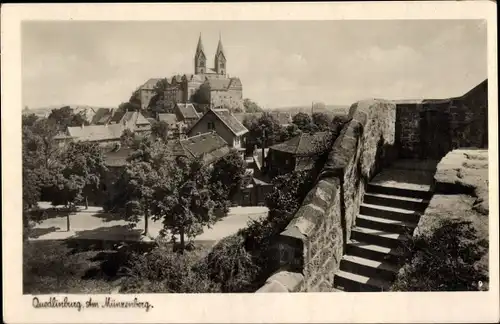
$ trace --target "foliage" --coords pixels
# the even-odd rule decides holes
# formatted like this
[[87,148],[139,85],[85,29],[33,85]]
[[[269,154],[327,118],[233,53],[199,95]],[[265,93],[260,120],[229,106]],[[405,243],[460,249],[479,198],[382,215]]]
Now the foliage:
[[259,118],[245,118],[244,123],[245,127],[250,131],[247,135],[246,145],[247,151],[253,151],[255,146],[262,147],[264,141],[267,148],[268,147],[280,141],[281,134],[282,132],[282,128],[277,119],[271,114],[265,111]]
[[285,128],[281,134],[280,141],[283,142],[291,139],[295,137],[300,135],[302,132],[297,125],[292,123],[286,127]]
[[153,123],[151,127],[151,134],[152,134],[154,138],[159,139],[163,141],[167,141],[169,133],[169,124],[164,121],[160,121]]
[[117,111],[120,112],[128,112],[139,111],[140,109],[140,100],[138,104],[133,101],[131,102],[124,102],[119,105]]
[[469,221],[456,221],[445,219],[433,233],[414,237],[405,248],[407,257],[405,266],[399,274],[392,288],[395,291],[467,291],[480,290],[478,283],[488,281],[487,269],[479,269],[476,264],[488,251],[488,243],[485,239],[477,238],[477,232]]
[[155,86],[153,90],[154,94],[149,103],[148,109],[154,113],[154,115],[161,113],[173,113],[173,107],[170,105],[165,105],[165,92],[170,88],[172,88],[167,78],[163,78],[158,81]]
[[129,256],[128,260],[120,270],[120,274],[125,276],[120,293],[198,293],[219,292],[220,290],[218,286],[209,280],[206,269],[202,267],[197,263],[198,259],[198,255],[194,253],[179,254],[171,252],[166,244],[161,243],[157,243],[156,247],[150,252],[145,254],[133,253]]
[[251,292],[255,290],[255,280],[259,271],[258,265],[254,261],[253,256],[245,250],[244,239],[241,235],[236,234],[227,237],[218,242],[202,262],[205,264],[209,272],[210,279],[214,282],[219,284],[222,292]]
[[307,114],[302,112],[300,112],[293,116],[292,120],[293,124],[297,125],[300,130],[304,132],[311,132],[315,129],[313,129],[313,123],[311,117]]
[[89,124],[85,117],[85,116],[82,112],[75,114],[70,106],[66,106],[58,109],[53,109],[48,117],[48,120],[55,122],[57,126],[60,131],[66,131],[67,127],[76,126],[88,125]]
[[332,118],[330,118],[327,114],[319,112],[316,112],[312,114],[312,122],[315,126],[313,127],[315,131],[329,131],[332,126]]
[[195,92],[192,97],[191,101],[198,104],[210,104],[210,89],[208,85],[204,84],[202,84]]
[[241,187],[243,183],[245,175],[245,163],[238,151],[233,150],[221,159],[214,163],[210,178],[211,194],[212,197],[223,197],[223,204],[218,203],[216,207],[221,208],[227,213],[228,204],[224,204],[225,201],[229,203]]
[[223,291],[231,292],[246,291],[253,291],[262,285],[272,272],[276,270],[276,262],[273,247],[274,240],[285,228],[289,223],[314,182],[314,174],[307,172],[295,172],[273,179],[273,190],[266,198],[266,203],[270,210],[267,217],[259,220],[251,221],[247,227],[241,230],[236,234],[221,241],[213,248],[213,252],[208,255],[206,259],[212,280],[221,285]]
[[243,101],[243,105],[246,113],[254,113],[261,112],[263,111],[261,107],[258,104],[251,100],[247,98],[246,97]]
[[133,131],[127,128],[126,128],[120,137],[120,144],[125,147],[130,147],[134,145],[135,141],[135,135]]
[[34,114],[30,114],[28,115],[22,115],[22,126],[25,126],[32,127],[39,118]]

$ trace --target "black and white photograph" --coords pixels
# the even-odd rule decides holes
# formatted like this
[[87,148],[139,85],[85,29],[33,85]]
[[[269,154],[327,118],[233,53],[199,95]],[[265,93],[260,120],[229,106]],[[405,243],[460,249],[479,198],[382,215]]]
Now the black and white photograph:
[[204,298],[230,293],[257,297],[299,293],[325,293],[347,298],[361,292],[375,299],[394,293],[423,292],[498,292],[498,263],[491,273],[491,223],[493,216],[498,221],[498,197],[491,198],[496,207],[490,207],[491,167],[497,173],[491,154],[497,155],[496,120],[489,118],[489,109],[497,110],[496,75],[489,72],[488,19],[419,19],[175,20],[24,20],[20,22],[20,107],[20,164],[18,221],[22,215],[22,236],[18,236],[22,266],[22,294],[30,298],[28,307],[41,314],[45,308],[76,308],[75,315],[87,308],[143,308],[149,313],[162,309],[144,297],[165,294],[207,294]]

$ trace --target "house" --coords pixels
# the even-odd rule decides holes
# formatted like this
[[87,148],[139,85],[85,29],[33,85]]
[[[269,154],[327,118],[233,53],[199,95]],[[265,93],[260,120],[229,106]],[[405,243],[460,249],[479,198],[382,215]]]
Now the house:
[[170,141],[166,144],[169,146],[169,152],[175,157],[199,158],[203,160],[204,163],[211,164],[215,162],[226,155],[230,152],[230,148],[225,140],[216,133],[214,132],[205,133],[197,135],[184,139],[178,139]]
[[209,109],[187,132],[187,136],[191,137],[195,135],[210,132],[215,132],[227,142],[230,147],[236,149],[241,152],[243,157],[245,149],[243,144],[244,140],[244,136],[248,131],[243,124],[236,119],[227,109]]
[[185,137],[187,126],[183,121],[178,121],[177,118],[176,114],[162,113],[158,114],[158,121],[161,122],[165,122],[168,126],[168,135],[170,139],[177,138],[181,138]]
[[199,113],[196,110],[193,104],[189,103],[178,103],[175,105],[174,112],[176,116],[177,120],[177,121],[184,122],[188,127],[192,125],[198,121],[200,117]]
[[65,132],[57,135],[54,139],[61,146],[68,142],[73,141],[95,142],[101,144],[119,143],[121,136],[126,129],[128,129],[137,134],[147,134],[151,129],[151,124],[140,112],[117,112],[110,117],[107,123],[95,125],[85,125],[70,127],[67,128]]
[[303,171],[312,169],[320,156],[330,148],[333,143],[334,137],[331,132],[318,132],[313,134],[303,133],[285,142],[273,145],[269,149],[266,159],[268,176],[271,177],[295,171]]

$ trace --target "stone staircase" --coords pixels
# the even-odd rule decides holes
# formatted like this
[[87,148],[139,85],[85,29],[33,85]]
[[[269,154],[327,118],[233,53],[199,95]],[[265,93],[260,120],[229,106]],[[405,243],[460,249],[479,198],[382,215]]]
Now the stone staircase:
[[[363,202],[356,220],[356,226],[352,229],[351,238],[347,245],[346,253],[341,260],[339,271],[335,274],[334,283],[334,290],[349,292],[388,291],[401,266],[398,261],[400,257],[398,247],[410,238],[419,221],[421,215],[425,210],[432,195],[430,185],[413,185],[392,180],[389,173],[388,181],[376,181],[369,184],[365,193]],[[412,173],[412,170],[407,170],[402,173]],[[397,170],[400,178],[401,178],[401,170]],[[414,174],[414,178],[419,176]]]

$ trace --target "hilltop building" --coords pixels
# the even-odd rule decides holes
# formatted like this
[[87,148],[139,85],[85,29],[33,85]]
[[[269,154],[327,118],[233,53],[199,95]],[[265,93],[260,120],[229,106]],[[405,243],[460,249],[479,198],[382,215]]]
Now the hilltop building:
[[157,83],[161,80],[166,81],[166,88],[164,94],[164,100],[160,104],[166,107],[174,108],[177,103],[193,103],[202,106],[211,105],[215,107],[230,109],[238,108],[243,110],[243,87],[241,81],[238,77],[230,77],[227,73],[227,59],[222,42],[220,37],[214,59],[214,68],[209,68],[207,64],[207,58],[200,33],[194,56],[194,74],[175,75],[164,79],[158,78],[152,78],[146,81],[138,90],[138,94],[141,104],[141,109],[148,109],[151,100],[155,95],[154,89]]

